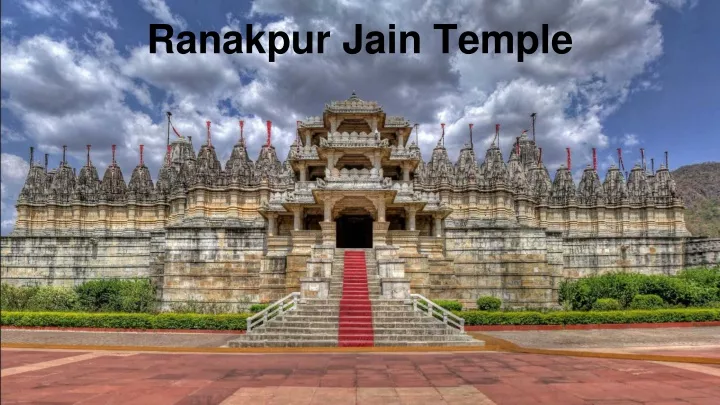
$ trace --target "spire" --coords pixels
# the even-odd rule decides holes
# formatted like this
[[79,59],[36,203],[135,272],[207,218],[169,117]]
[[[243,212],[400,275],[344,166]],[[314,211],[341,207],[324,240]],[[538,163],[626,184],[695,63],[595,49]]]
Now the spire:
[[91,166],[90,159],[90,153],[91,145],[89,144],[87,145],[86,146],[87,151],[86,154],[86,166]]
[[171,154],[172,146],[168,144],[167,146],[166,157],[166,163],[169,165],[171,161]]
[[646,167],[645,158],[644,148],[640,148],[641,160],[641,167],[643,171],[646,171]]
[[441,125],[442,131],[440,140],[439,144],[440,144],[444,147],[445,128],[445,123],[441,123]]
[[212,146],[211,139],[211,133],[210,129],[211,125],[211,121],[207,120],[209,121],[206,121],[207,131],[207,144],[208,146]]
[[[116,146],[114,143],[112,146],[112,165],[115,166],[116,164],[115,154],[116,152]],[[64,161],[64,158],[63,159]]]
[[271,138],[272,126],[272,122],[269,120],[268,119],[266,123],[267,127],[267,141],[266,145],[269,146],[271,146]]
[[419,145],[419,124],[417,123],[415,123],[414,126],[416,137],[416,145],[420,146]]
[[568,171],[571,171],[571,148],[567,147],[569,148],[566,148],[567,158],[567,167]]
[[472,133],[472,129],[474,125],[475,124],[471,123],[469,125],[469,130],[470,144],[470,148],[474,150],[473,138]]
[[542,147],[538,148],[539,151],[538,162],[539,165],[542,165]]
[[170,131],[171,125],[170,118],[172,114],[170,111],[168,111],[166,112],[167,120],[167,124],[168,122],[167,129],[167,145],[170,145],[169,138],[170,140]]
[[665,168],[669,170],[669,164],[668,155],[668,151],[666,151],[664,152],[665,156]]
[[139,165],[142,166],[144,166],[143,153],[144,149],[144,145],[142,144],[139,145],[140,157],[140,161]]
[[47,174],[48,168],[48,162],[49,154],[45,154],[44,157],[44,165],[45,171]]
[[596,148],[592,148],[593,169],[595,171],[597,171],[597,159]]
[[34,158],[34,147],[31,146],[30,149],[30,161],[29,159],[30,166],[32,169]]
[[62,160],[62,164],[65,165],[66,163],[66,154],[67,146],[65,145],[63,145],[63,151]]
[[244,139],[243,128],[244,130],[244,121],[242,120],[239,121],[240,133],[240,144],[243,145],[245,144]]
[[535,140],[535,129],[536,113],[532,113],[531,116],[531,123],[532,133],[532,137],[533,143]]
[[499,143],[500,135],[500,125],[499,123],[495,125],[495,137],[493,141],[493,145],[498,147],[498,148],[500,147]]

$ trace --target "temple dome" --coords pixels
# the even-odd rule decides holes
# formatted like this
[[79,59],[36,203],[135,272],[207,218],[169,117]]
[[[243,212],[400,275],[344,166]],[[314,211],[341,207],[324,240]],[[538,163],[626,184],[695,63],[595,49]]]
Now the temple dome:
[[605,200],[603,187],[597,172],[589,165],[584,170],[581,180],[578,186],[577,195],[578,204],[592,206],[600,204],[604,204]]
[[565,165],[561,165],[556,172],[551,191],[550,200],[551,204],[556,205],[567,205],[574,202],[576,197],[576,190],[571,172]]

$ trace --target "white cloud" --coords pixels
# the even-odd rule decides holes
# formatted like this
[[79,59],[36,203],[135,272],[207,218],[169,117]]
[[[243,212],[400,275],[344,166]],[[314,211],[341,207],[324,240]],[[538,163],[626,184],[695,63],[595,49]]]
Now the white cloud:
[[58,19],[68,23],[71,17],[76,16],[98,22],[106,27],[114,29],[118,28],[118,23],[116,19],[113,15],[113,10],[106,0],[22,0],[21,3],[27,12],[33,17],[37,18]]
[[0,155],[0,177],[0,229],[4,234],[8,231],[12,229],[16,216],[16,212],[14,204],[24,183],[24,181],[29,169],[29,163],[19,156],[2,152]]
[[630,134],[625,134],[622,139],[622,144],[627,147],[636,145],[640,143],[638,136],[636,134],[632,134],[628,133]]
[[169,24],[173,26],[173,28],[185,29],[186,25],[185,21],[181,16],[172,13],[170,9],[164,0],[139,0],[139,3],[143,9],[152,15],[161,22]]

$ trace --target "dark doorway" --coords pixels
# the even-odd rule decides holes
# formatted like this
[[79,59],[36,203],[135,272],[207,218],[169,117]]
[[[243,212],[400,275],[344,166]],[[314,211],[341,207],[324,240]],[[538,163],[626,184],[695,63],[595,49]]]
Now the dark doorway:
[[338,218],[336,225],[337,232],[336,235],[336,246],[339,248],[372,248],[372,228],[373,220],[371,216],[368,215],[364,216],[342,216]]

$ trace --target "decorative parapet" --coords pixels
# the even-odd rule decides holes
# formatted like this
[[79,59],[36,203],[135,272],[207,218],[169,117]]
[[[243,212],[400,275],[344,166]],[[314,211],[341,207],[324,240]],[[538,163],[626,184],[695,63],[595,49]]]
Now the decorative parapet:
[[333,101],[325,105],[325,111],[332,113],[345,113],[368,114],[380,113],[382,110],[381,106],[376,101],[366,101],[362,100],[353,92],[349,99],[341,101]]
[[310,116],[312,117],[308,117],[303,121],[301,121],[299,125],[301,129],[302,128],[324,128],[324,123],[322,117],[316,116]]
[[298,148],[296,147],[291,148],[290,153],[290,160],[319,160],[320,158],[317,149],[317,145],[305,145],[307,146],[302,146]]
[[390,146],[388,139],[380,139],[380,133],[376,131],[372,133],[358,132],[354,131],[350,133],[346,132],[328,132],[327,139],[323,138],[320,138],[320,147],[327,148],[361,147],[364,148],[386,148]]
[[390,160],[420,160],[421,156],[420,149],[418,148],[398,146],[391,146]]
[[405,128],[410,127],[410,123],[408,120],[401,116],[387,116],[385,120],[385,128]]
[[344,168],[340,170],[334,169],[326,169],[326,175],[325,179],[318,178],[316,181],[317,188],[322,189],[359,190],[384,190],[391,189],[393,184],[391,179],[382,177],[382,172],[376,169],[349,169]]

